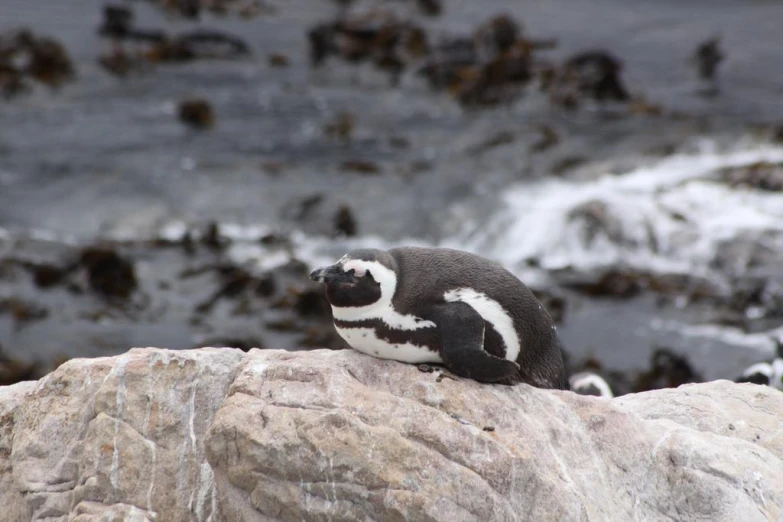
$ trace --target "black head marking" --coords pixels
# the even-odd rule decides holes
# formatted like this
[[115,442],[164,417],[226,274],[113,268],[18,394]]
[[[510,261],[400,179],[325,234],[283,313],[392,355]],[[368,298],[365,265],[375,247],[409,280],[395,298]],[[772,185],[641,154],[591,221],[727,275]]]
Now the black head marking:
[[376,249],[357,249],[349,252],[339,261],[333,265],[313,271],[310,276],[314,281],[323,282],[326,286],[326,296],[331,305],[338,307],[360,307],[370,305],[379,301],[382,296],[381,285],[372,272],[372,268],[358,270],[349,266],[351,261],[364,261],[378,264],[393,271],[396,267],[393,258],[384,251]]

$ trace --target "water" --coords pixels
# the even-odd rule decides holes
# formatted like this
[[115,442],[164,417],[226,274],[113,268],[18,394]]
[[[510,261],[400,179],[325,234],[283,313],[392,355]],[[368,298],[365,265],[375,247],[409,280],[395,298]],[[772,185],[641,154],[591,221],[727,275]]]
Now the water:
[[[188,224],[216,220],[234,241],[225,255],[265,271],[296,257],[314,265],[334,261],[349,247],[412,244],[452,246],[477,252],[500,261],[534,287],[558,288],[560,272],[584,273],[617,265],[645,271],[700,275],[722,288],[751,269],[780,277],[782,195],[730,188],[709,178],[717,168],[783,159],[783,149],[770,143],[756,125],[783,122],[782,46],[783,4],[760,1],[527,1],[447,2],[443,17],[416,19],[434,34],[470,32],[479,21],[504,10],[516,15],[532,38],[557,38],[559,47],[542,55],[555,61],[587,48],[606,48],[624,60],[623,79],[631,92],[665,108],[664,116],[625,115],[622,109],[586,106],[573,113],[550,106],[544,97],[531,91],[510,107],[465,112],[445,95],[431,92],[414,77],[406,76],[398,89],[371,70],[332,63],[318,71],[308,67],[305,29],[336,12],[332,2],[307,0],[277,1],[278,13],[248,21],[208,18],[198,23],[167,20],[144,2],[133,3],[139,26],[184,30],[199,26],[224,29],[244,37],[255,55],[236,62],[205,62],[161,67],[145,76],[119,81],[101,70],[94,59],[105,46],[95,33],[102,3],[87,0],[48,3],[0,0],[0,30],[23,25],[61,40],[77,62],[79,80],[54,93],[40,90],[30,97],[0,104],[0,250],[3,256],[58,256],[71,245],[108,237],[125,240],[178,235]],[[558,329],[575,359],[593,354],[619,369],[641,368],[654,346],[664,345],[693,356],[706,378],[731,377],[746,365],[770,354],[777,325],[760,317],[746,332],[719,325],[712,306],[694,303],[661,306],[656,297],[646,293],[630,300],[592,299],[563,290],[569,298],[565,321]],[[187,261],[176,255],[137,248],[155,311],[93,323],[80,317],[101,305],[88,299],[76,302],[66,292],[42,294],[24,281],[0,281],[1,294],[19,293],[51,305],[52,317],[18,332],[7,318],[0,317],[0,342],[8,352],[30,356],[115,354],[137,344],[185,347],[214,330],[262,333],[269,346],[295,348],[294,340],[265,332],[256,318],[238,321],[221,312],[210,328],[187,326],[190,306],[210,292],[205,279],[177,286],[169,295],[154,290],[159,281],[172,280]],[[720,96],[705,99],[686,60],[696,43],[720,32],[728,60],[720,67]],[[175,118],[178,101],[202,95],[214,105],[218,125],[209,132],[188,131]],[[588,202],[601,202],[616,225],[616,234],[587,240],[584,222],[568,216]],[[347,240],[333,238],[332,215],[346,203],[357,217],[360,237]],[[324,134],[322,127],[344,110],[357,117],[351,141],[343,144]],[[716,258],[742,247],[766,252],[760,269],[733,255],[731,266],[716,266]],[[382,173],[367,177],[340,171],[340,162],[355,159],[375,161]],[[271,250],[256,240],[271,231],[290,235],[292,248]],[[560,142],[543,152],[533,151],[543,124],[558,134]],[[298,203],[316,194],[324,198],[307,216],[295,218]],[[265,58],[271,52],[285,52],[292,65],[272,69]],[[483,145],[500,131],[511,134],[511,142],[489,148]],[[262,165],[276,163],[282,171],[271,175]],[[402,11],[416,12],[404,2],[389,2]],[[553,178],[556,165],[575,165]]]

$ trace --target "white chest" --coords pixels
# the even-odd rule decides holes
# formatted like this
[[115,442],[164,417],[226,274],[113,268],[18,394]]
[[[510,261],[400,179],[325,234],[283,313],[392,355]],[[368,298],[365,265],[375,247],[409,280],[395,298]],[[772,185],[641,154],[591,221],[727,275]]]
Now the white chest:
[[438,352],[433,351],[425,346],[419,346],[410,342],[402,343],[391,343],[376,336],[374,328],[340,328],[335,325],[336,331],[353,349],[375,357],[410,363],[441,363],[442,359]]

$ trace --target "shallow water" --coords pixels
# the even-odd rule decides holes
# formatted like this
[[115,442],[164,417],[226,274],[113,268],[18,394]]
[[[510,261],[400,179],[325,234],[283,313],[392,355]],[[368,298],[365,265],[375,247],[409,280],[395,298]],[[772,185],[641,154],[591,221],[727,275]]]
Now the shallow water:
[[[349,245],[436,244],[473,250],[503,262],[533,286],[555,287],[550,270],[584,272],[618,263],[635,268],[700,274],[722,284],[732,273],[710,266],[720,246],[736,238],[762,243],[780,257],[782,196],[733,189],[704,179],[720,166],[783,159],[783,152],[748,125],[783,121],[782,45],[783,5],[774,2],[578,0],[446,2],[443,17],[416,19],[437,34],[469,32],[481,20],[503,10],[516,14],[533,38],[558,38],[558,47],[546,55],[556,60],[587,48],[604,47],[623,59],[625,85],[668,111],[664,116],[624,116],[616,109],[584,108],[574,113],[551,107],[541,95],[531,92],[509,107],[467,112],[410,76],[396,89],[375,71],[332,63],[317,72],[308,67],[305,29],[336,12],[329,0],[276,2],[278,13],[248,21],[207,19],[199,24],[168,21],[143,2],[133,3],[139,26],[187,29],[198,25],[228,30],[245,38],[256,52],[248,60],[163,66],[143,77],[119,81],[98,68],[95,58],[105,46],[94,33],[100,18],[100,2],[76,0],[64,4],[0,0],[0,30],[23,25],[61,40],[77,62],[79,79],[54,94],[43,90],[0,106],[0,225],[13,238],[42,235],[58,244],[65,238],[86,243],[103,236],[133,238],[176,232],[177,224],[219,220],[228,234],[238,237],[227,255],[268,268],[287,258],[256,244],[262,231],[279,230],[294,235],[294,255],[314,264],[335,258]],[[561,335],[575,359],[593,354],[609,366],[624,370],[644,366],[651,348],[661,344],[692,355],[706,378],[730,377],[773,350],[771,337],[711,327],[715,311],[703,305],[659,306],[651,294],[624,301],[587,298],[571,295]],[[8,353],[90,355],[121,352],[134,345],[190,346],[196,333],[187,325],[187,304],[206,291],[196,285],[161,300],[169,304],[161,320],[117,318],[98,325],[65,312],[73,301],[67,294],[38,296],[57,310],[54,317],[20,332],[0,317],[0,342]],[[720,96],[703,98],[686,60],[696,43],[720,32],[728,56],[720,71]],[[619,221],[625,241],[620,244],[600,238],[586,245],[580,227],[566,218],[575,206],[596,199],[603,201]],[[176,121],[176,102],[195,95],[208,98],[217,112],[217,126],[209,132],[193,132]],[[361,237],[347,242],[331,238],[331,216],[340,204],[348,204],[356,215]],[[349,144],[325,136],[321,128],[342,110],[355,114],[357,123]],[[183,261],[175,256],[150,253],[154,263],[144,268],[163,280],[174,275]],[[374,161],[383,172],[373,177],[339,171],[339,163],[353,159]],[[561,141],[547,151],[531,152],[543,123],[553,127]],[[13,239],[2,244],[15,255],[39,255],[40,245]],[[321,193],[324,200],[302,219],[290,211],[304,198]],[[284,52],[292,64],[286,68],[270,68],[265,57],[271,52]],[[252,320],[235,326],[225,317],[217,321],[223,330],[258,331]],[[511,133],[512,142],[488,148],[482,145],[499,132]],[[0,280],[0,290],[37,295],[36,290]],[[291,339],[265,335],[269,345],[293,348]],[[282,172],[269,175],[261,165],[279,162]],[[762,320],[750,330],[774,331],[775,325]],[[575,165],[553,179],[552,168],[568,163]],[[411,146],[394,146],[404,137]],[[404,11],[406,3],[389,2]]]

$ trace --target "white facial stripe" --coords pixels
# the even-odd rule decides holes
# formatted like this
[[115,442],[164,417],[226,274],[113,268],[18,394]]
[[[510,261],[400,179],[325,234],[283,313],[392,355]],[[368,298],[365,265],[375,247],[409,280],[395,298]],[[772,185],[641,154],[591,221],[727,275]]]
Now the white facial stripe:
[[515,362],[520,352],[520,342],[511,317],[507,313],[500,304],[487,296],[470,288],[461,288],[445,292],[444,299],[448,302],[464,302],[472,307],[483,319],[491,324],[502,338],[506,348],[505,358]]
[[380,319],[391,328],[401,330],[414,330],[437,326],[432,322],[412,315],[402,314],[393,309],[392,301],[397,285],[397,279],[394,271],[375,261],[354,260],[350,259],[343,262],[343,270],[369,271],[376,282],[380,283],[381,295],[379,300],[369,305],[358,307],[340,307],[332,306],[333,318],[345,321],[358,321],[366,319]]
[[335,326],[337,332],[352,348],[365,354],[380,358],[400,361],[410,363],[441,363],[442,359],[439,354],[425,347],[419,346],[409,342],[402,344],[393,344],[377,337],[373,328],[341,328]]
[[571,388],[575,390],[585,387],[594,386],[598,389],[602,397],[613,398],[613,394],[610,388],[604,379],[595,374],[587,373],[585,374],[577,374],[572,377]]

